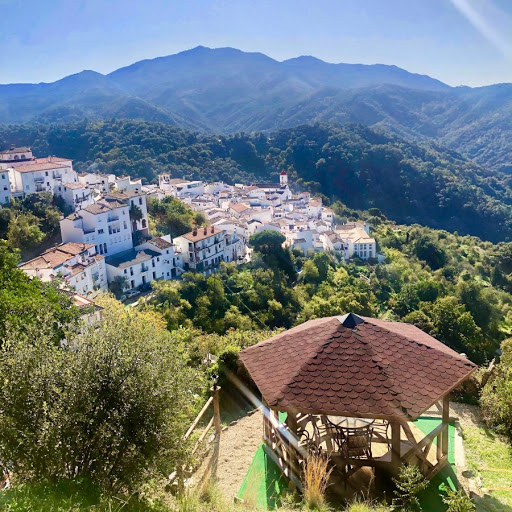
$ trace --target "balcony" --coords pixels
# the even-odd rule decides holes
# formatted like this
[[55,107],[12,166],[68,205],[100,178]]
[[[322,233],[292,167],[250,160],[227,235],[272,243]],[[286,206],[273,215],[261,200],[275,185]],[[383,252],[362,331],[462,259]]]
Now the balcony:
[[34,177],[34,182],[37,183],[43,183],[44,181],[44,177],[36,177],[35,179]]
[[110,216],[107,218],[107,222],[112,222],[119,221],[119,216]]
[[141,268],[141,272],[145,272],[149,271],[149,267],[146,265],[142,265]]

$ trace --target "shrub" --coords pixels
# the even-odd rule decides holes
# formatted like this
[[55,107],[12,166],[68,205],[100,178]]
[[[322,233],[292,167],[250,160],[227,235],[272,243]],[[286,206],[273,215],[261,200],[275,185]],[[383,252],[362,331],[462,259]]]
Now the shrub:
[[311,453],[303,464],[303,489],[305,502],[308,509],[313,510],[325,510],[325,493],[329,480],[329,478],[333,468],[329,469],[329,458],[323,454]]
[[494,378],[489,380],[483,390],[480,400],[484,417],[487,423],[501,433],[507,435],[512,439],[512,338],[504,341],[501,346],[502,352],[501,362],[496,366]]
[[51,328],[43,322],[26,333],[8,330],[5,342],[0,354],[0,433],[0,459],[5,469],[26,480],[50,480],[61,478],[88,477],[92,482],[116,488],[133,488],[139,477],[157,465],[166,474],[170,474],[174,464],[182,458],[184,451],[182,437],[187,424],[187,416],[193,400],[194,374],[188,367],[183,348],[178,334],[171,335],[148,317],[124,310],[122,306],[108,306],[104,311],[104,323],[70,340],[62,347],[52,343]]
[[397,479],[393,479],[396,486],[394,493],[393,506],[400,510],[421,510],[420,503],[417,496],[419,492],[423,490],[427,487],[428,483],[421,473],[418,467],[413,465],[404,464],[402,465]]
[[457,491],[452,490],[451,488],[445,487],[444,490],[446,492],[446,496],[443,496],[443,502],[448,505],[447,512],[472,512],[476,509],[475,505],[462,488]]

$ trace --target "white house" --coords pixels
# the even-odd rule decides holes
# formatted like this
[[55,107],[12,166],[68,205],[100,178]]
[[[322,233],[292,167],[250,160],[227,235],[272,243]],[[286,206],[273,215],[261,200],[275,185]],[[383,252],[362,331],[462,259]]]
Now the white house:
[[94,203],[94,197],[91,190],[88,185],[79,182],[77,183],[62,183],[61,187],[60,194],[66,204],[74,210],[78,210]]
[[13,163],[14,164],[21,162],[25,162],[33,159],[32,151],[30,147],[16,147],[13,143],[10,148],[2,151],[0,151],[0,164],[10,164],[7,166],[11,167]]
[[93,296],[102,291],[107,291],[107,275],[104,257],[96,254],[94,244],[72,242],[61,244],[44,252],[39,256],[22,264],[18,267],[31,276],[37,277],[44,281],[49,281],[61,277],[65,286],[84,296]]
[[11,192],[14,197],[23,197],[26,195],[43,191],[49,191],[56,195],[62,195],[63,192],[62,183],[78,183],[77,173],[73,169],[71,160],[53,157],[47,157],[49,158],[37,159],[11,166],[9,169]]
[[72,214],[60,221],[61,234],[63,242],[77,242],[94,244],[96,248],[96,253],[102,255],[112,255],[133,248],[132,233],[132,227],[129,214],[129,205],[117,199],[106,197],[97,202],[82,209]]
[[234,259],[229,249],[233,239],[228,233],[213,226],[208,227],[199,228],[174,239],[175,244],[181,249],[184,267],[186,271],[191,270],[204,271],[208,272],[219,265],[221,261],[231,261]]
[[7,204],[11,201],[11,191],[9,173],[8,169],[0,169],[0,205]]
[[183,271],[183,263],[181,257],[181,253],[177,251],[175,246],[170,241],[170,236],[165,237],[156,237],[126,251],[110,256],[106,260],[108,281],[111,282],[118,276],[125,278],[127,284],[124,290],[143,287],[156,280],[169,280],[178,277]]
[[135,206],[141,211],[142,216],[140,220],[132,220],[132,232],[140,231],[147,235],[148,235],[149,231],[147,204],[146,195],[145,193],[134,188],[135,189],[125,189],[121,191],[115,190],[107,194],[107,198],[117,200],[123,202],[130,207]]

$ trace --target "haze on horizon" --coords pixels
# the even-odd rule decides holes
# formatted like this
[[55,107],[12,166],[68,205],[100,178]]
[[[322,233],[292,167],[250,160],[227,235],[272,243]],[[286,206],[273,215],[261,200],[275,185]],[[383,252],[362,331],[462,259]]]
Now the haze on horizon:
[[396,65],[411,72],[429,75],[451,85],[478,86],[512,81],[512,2],[505,0],[380,0],[323,0],[319,2],[300,0],[262,0],[256,3],[249,0],[199,0],[189,1],[82,0],[71,2],[60,0],[0,0],[0,44],[3,50],[0,54],[0,83],[27,82],[51,82],[86,69],[106,73],[139,60],[167,55],[202,45],[214,48],[230,46],[244,51],[261,52],[279,61],[307,54],[329,62]]

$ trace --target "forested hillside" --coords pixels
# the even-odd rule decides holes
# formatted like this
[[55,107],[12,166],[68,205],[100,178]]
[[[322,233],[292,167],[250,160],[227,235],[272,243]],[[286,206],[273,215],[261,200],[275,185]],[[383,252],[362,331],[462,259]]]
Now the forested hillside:
[[510,178],[506,175],[488,171],[457,153],[431,144],[418,144],[359,125],[337,126],[324,124],[306,125],[277,131],[269,135],[260,133],[224,136],[189,132],[166,124],[126,120],[100,122],[83,122],[47,126],[43,125],[31,126],[16,125],[0,127],[0,145],[4,147],[11,143],[31,146],[35,154],[41,156],[52,154],[73,158],[77,169],[142,177],[145,183],[156,183],[158,173],[169,172],[174,177],[181,177],[244,183],[274,179],[280,170],[287,169],[294,190],[308,190],[324,196],[327,201],[339,200],[351,208],[364,209],[378,207],[387,217],[401,223],[416,223],[477,236],[491,241],[508,240],[512,233]]
[[327,63],[313,57],[301,57],[280,62],[260,53],[247,53],[231,48],[214,49],[199,47],[178,54],[138,62],[105,75],[92,71],[83,71],[52,83],[0,85],[0,123],[41,122],[45,123],[78,121],[89,119],[125,118],[161,122],[188,129],[195,129],[213,133],[226,133],[276,130],[313,122],[361,123],[371,127],[382,127],[410,140],[432,140],[463,153],[488,168],[510,172],[512,84],[498,84],[481,88],[459,87],[454,88],[428,76],[410,73],[395,66]]

